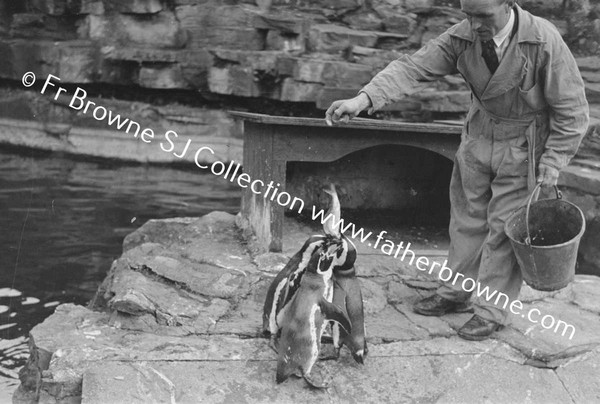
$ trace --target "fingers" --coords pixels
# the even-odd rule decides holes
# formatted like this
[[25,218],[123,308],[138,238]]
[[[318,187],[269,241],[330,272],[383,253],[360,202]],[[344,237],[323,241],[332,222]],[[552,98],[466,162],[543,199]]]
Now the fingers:
[[339,101],[334,101],[331,105],[327,110],[325,116],[326,123],[330,126],[331,126],[333,120],[337,121],[338,120],[340,115],[339,114],[335,115],[340,105],[343,104],[344,100],[337,100]]
[[542,183],[545,175],[545,166],[544,166],[540,164],[538,168],[538,175],[536,179],[537,184],[538,183]]
[[333,102],[326,112],[325,117],[326,123],[330,126],[334,123],[339,122],[348,123],[350,119],[351,119],[357,116],[359,111],[356,111],[356,107],[352,104],[352,100],[339,100]]
[[540,162],[539,169],[539,174],[537,178],[537,183],[541,183],[542,187],[546,188],[547,187],[551,187],[557,185],[559,175],[559,171],[554,168],[541,163]]
[[[333,118],[334,122],[336,122],[340,120],[340,118],[345,117],[348,109],[347,104],[346,102],[341,102],[339,106],[333,113]],[[347,122],[347,118],[346,121],[344,122]]]

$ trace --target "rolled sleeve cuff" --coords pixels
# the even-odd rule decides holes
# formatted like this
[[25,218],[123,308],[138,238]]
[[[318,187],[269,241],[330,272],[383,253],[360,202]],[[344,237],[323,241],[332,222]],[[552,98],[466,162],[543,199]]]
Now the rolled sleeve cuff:
[[571,158],[563,153],[560,153],[550,149],[547,149],[540,158],[540,164],[544,164],[560,171],[569,163],[570,159]]
[[372,110],[375,111],[379,110],[386,105],[385,97],[382,91],[377,87],[371,84],[368,84],[359,91],[359,93],[365,93],[369,98],[371,102],[372,106]]

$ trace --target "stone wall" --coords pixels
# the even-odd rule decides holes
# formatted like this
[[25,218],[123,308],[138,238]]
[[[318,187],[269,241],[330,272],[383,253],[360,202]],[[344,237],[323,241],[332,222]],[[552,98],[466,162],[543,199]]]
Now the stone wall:
[[[256,110],[253,99],[259,98],[273,101],[280,111],[298,114],[319,114],[332,100],[353,95],[379,70],[401,53],[410,53],[463,18],[457,0],[127,0],[0,0],[0,52],[4,56],[0,62],[0,78],[19,80],[24,72],[33,71],[40,77],[51,73],[60,77],[62,82],[127,86],[144,90],[185,90],[195,92],[200,102],[210,107],[241,105],[242,109]],[[599,55],[600,50],[600,0],[519,1],[523,7],[554,21],[577,56]],[[469,102],[469,93],[460,76],[450,76],[433,85],[427,90],[388,108],[392,115],[410,119],[459,118],[464,114]],[[596,58],[581,59],[590,83],[588,90],[596,102],[600,96],[600,60]],[[178,97],[167,92],[159,96],[175,102]]]

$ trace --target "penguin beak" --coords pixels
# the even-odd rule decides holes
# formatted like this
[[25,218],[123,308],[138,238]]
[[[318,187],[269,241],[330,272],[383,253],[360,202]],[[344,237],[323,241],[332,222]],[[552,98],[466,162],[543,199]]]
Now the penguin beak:
[[319,259],[318,265],[317,267],[318,273],[322,274],[328,271],[330,268],[333,261],[333,257],[332,257],[328,254],[325,252],[326,253],[322,253]]

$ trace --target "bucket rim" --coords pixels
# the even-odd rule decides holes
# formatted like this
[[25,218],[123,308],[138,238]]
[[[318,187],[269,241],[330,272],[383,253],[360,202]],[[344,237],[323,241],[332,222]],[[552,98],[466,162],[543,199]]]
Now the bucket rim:
[[[566,203],[576,208],[580,215],[582,220],[582,225],[579,233],[569,240],[559,244],[555,244],[547,246],[543,246],[529,245],[523,242],[514,239],[509,235],[507,230],[508,224],[510,220],[514,216],[525,207],[520,207],[511,213],[511,214],[504,224],[504,231],[509,240],[521,246],[538,249],[547,249],[559,247],[564,246],[571,243],[575,240],[579,240],[583,235],[585,231],[586,227],[586,223],[585,216],[583,212],[578,206],[571,202],[563,199],[559,199],[562,203]],[[534,204],[542,201],[535,201]]]

